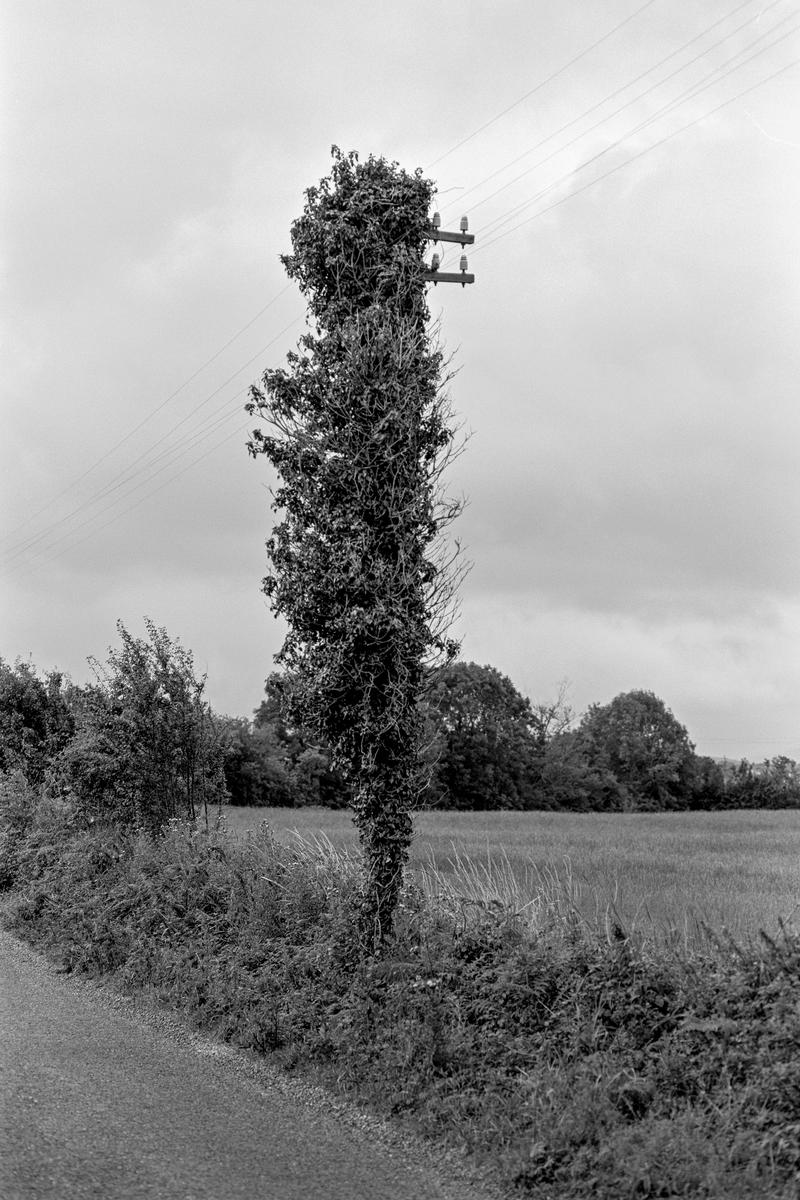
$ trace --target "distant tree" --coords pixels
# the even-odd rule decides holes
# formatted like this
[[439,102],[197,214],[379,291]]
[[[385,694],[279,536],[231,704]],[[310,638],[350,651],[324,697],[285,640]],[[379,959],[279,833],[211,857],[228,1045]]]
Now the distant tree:
[[255,806],[293,807],[299,802],[298,794],[279,740],[268,726],[254,726],[245,718],[219,717],[224,747],[224,773],[230,803],[234,805]]
[[432,182],[379,158],[360,161],[335,149],[332,173],[306,192],[306,208],[291,228],[292,252],[281,260],[306,297],[314,327],[288,357],[288,369],[269,370],[252,390],[249,410],[265,420],[271,432],[254,431],[248,447],[253,455],[265,454],[281,478],[272,506],[281,516],[267,544],[270,567],[263,587],[274,611],[287,619],[289,630],[278,660],[292,676],[292,719],[330,748],[334,765],[347,779],[366,868],[361,929],[367,945],[380,944],[390,930],[412,833],[410,812],[418,797],[418,700],[427,661],[453,653],[446,635],[450,576],[441,533],[460,507],[443,499],[440,480],[453,446],[449,404],[443,391],[443,357],[430,341],[424,276]]
[[535,806],[535,792],[541,769],[541,732],[528,699],[519,693],[509,678],[491,666],[481,666],[473,662],[455,662],[432,672],[426,692],[423,707],[430,739],[431,784],[428,803],[433,806],[461,809],[529,808]]
[[298,807],[316,805],[335,808],[346,808],[351,801],[351,792],[342,774],[333,767],[331,749],[303,725],[291,722],[287,716],[291,708],[290,692],[293,685],[292,676],[274,671],[266,680],[265,697],[254,715],[254,733],[268,737],[271,755],[285,775],[291,789],[292,803]]
[[541,747],[545,747],[556,738],[568,732],[575,722],[576,715],[569,699],[570,684],[566,679],[559,683],[556,695],[551,701],[532,703],[533,725],[534,733]]
[[546,743],[537,795],[537,808],[582,812],[593,811],[618,811],[630,806],[628,792],[607,764],[588,745],[581,732],[564,729]]
[[691,791],[690,807],[694,809],[717,809],[727,807],[727,800],[725,784],[725,776],[721,765],[709,756],[695,756],[692,766]]
[[765,762],[765,778],[769,785],[773,807],[800,807],[800,767],[797,762],[787,756],[777,756]]
[[756,765],[744,759],[728,768],[726,780],[726,796],[727,806],[733,808],[787,808],[800,807],[800,768],[794,760],[784,756],[780,756]]
[[586,760],[594,768],[610,772],[625,789],[624,806],[648,810],[687,808],[691,802],[694,749],[687,732],[662,701],[651,692],[636,690],[619,695],[608,704],[591,706],[579,725],[578,732]]

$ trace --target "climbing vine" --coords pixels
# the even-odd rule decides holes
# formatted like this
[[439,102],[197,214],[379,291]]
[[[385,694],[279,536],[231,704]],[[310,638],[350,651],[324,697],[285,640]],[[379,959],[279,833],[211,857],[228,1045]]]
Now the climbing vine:
[[283,368],[268,370],[251,390],[248,411],[262,418],[269,430],[255,429],[248,445],[253,456],[265,454],[280,480],[272,500],[278,518],[267,544],[269,569],[262,586],[275,612],[287,619],[289,630],[277,659],[292,680],[290,714],[325,741],[352,790],[354,814],[365,863],[362,930],[367,946],[378,946],[390,930],[412,834],[411,812],[420,793],[418,700],[428,664],[454,657],[457,647],[447,634],[458,573],[457,549],[450,551],[443,532],[461,508],[442,493],[442,475],[456,447],[442,354],[433,343],[422,271],[433,183],[382,158],[359,159],[334,147],[332,173],[307,191],[304,211],[291,227],[292,253],[281,259],[290,278],[296,280],[308,303],[309,328]]

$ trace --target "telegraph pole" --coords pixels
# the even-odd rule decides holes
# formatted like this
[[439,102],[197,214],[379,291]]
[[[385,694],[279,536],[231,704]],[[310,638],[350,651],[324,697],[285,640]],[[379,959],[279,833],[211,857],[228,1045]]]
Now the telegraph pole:
[[[431,268],[423,273],[423,278],[427,281],[433,282],[435,287],[439,282],[448,283],[459,283],[463,287],[476,281],[474,274],[468,272],[468,262],[466,254],[461,255],[459,272],[440,272],[438,268],[442,258],[438,252],[432,255]],[[442,231],[440,213],[434,212],[427,238],[436,245],[440,242],[459,243],[463,251],[467,245],[474,244],[474,235],[468,232],[468,218],[464,215],[460,221],[460,232]]]

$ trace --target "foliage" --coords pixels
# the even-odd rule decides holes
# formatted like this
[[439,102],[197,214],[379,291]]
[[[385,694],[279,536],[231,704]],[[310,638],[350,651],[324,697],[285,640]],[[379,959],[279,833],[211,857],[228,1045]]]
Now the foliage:
[[537,724],[529,701],[518,692],[508,677],[492,667],[469,662],[457,662],[440,667],[431,673],[423,702],[423,711],[430,740],[428,753],[433,765],[428,803],[437,807],[464,809],[526,808],[531,806],[541,770],[543,751],[542,726]]
[[230,803],[234,805],[292,807],[298,802],[299,794],[287,767],[280,743],[270,728],[254,724],[243,718],[224,717],[220,719],[224,742],[224,776]]
[[15,770],[10,772],[0,772],[0,892],[13,887],[17,880],[19,864],[19,854],[32,824],[37,800],[37,792],[22,771]]
[[620,810],[630,798],[609,766],[601,760],[586,753],[586,743],[578,731],[566,730],[553,738],[546,747],[540,781],[538,807],[558,810],[607,812]]
[[[565,683],[552,701],[533,704],[496,668],[460,661],[429,669],[417,707],[423,731],[421,758],[429,779],[422,800],[424,807],[472,811],[508,809],[587,812],[701,810],[733,808],[787,808],[800,807],[800,767],[792,760],[783,756],[760,763],[727,763],[694,754],[686,732],[652,693],[630,693],[617,697],[609,707],[594,706],[576,729]],[[244,755],[253,780],[264,778],[263,785],[238,783],[231,767],[229,786],[237,804],[344,807],[350,795],[346,782],[332,765],[330,748],[296,719],[287,719],[287,701],[294,681],[287,673],[273,672],[266,681],[266,696],[256,712],[252,728],[240,721],[233,761]],[[626,762],[620,747],[605,753],[598,712],[628,710],[629,723],[619,720],[610,739],[628,740]],[[666,734],[659,743],[642,715],[649,711],[657,722],[664,714]],[[639,742],[645,746],[649,772],[631,770]],[[637,711],[643,728],[633,735]]]
[[691,795],[690,806],[694,809],[714,809],[726,806],[725,799],[725,776],[721,765],[713,758],[706,756],[695,756],[693,761],[691,785]]
[[779,756],[756,765],[744,760],[731,766],[726,773],[724,792],[717,807],[726,806],[748,808],[769,808],[800,807],[800,768],[795,761],[785,756]]
[[278,659],[292,676],[291,717],[331,749],[333,764],[348,782],[366,866],[364,912],[366,941],[383,938],[390,927],[411,835],[410,810],[418,794],[419,697],[426,660],[455,650],[446,637],[449,575],[441,544],[442,531],[460,507],[443,499],[440,481],[453,444],[449,406],[442,390],[442,356],[430,343],[423,273],[432,183],[381,158],[359,159],[334,148],[332,173],[307,191],[304,212],[291,226],[292,252],[282,262],[306,298],[314,327],[288,357],[288,369],[268,370],[247,405],[269,425],[269,435],[255,429],[249,447],[253,455],[265,454],[281,478],[272,507],[281,517],[266,545],[270,567],[263,586],[274,611],[288,621],[289,630]]
[[623,807],[646,809],[671,809],[688,807],[692,785],[694,750],[687,732],[661,700],[649,691],[636,690],[616,696],[608,705],[592,705],[577,728],[583,755],[592,766],[610,772],[622,787]]
[[115,820],[157,832],[172,817],[193,817],[224,796],[223,746],[204,695],[205,678],[196,679],[191,652],[146,618],[147,639],[135,639],[119,621],[117,627],[122,646],[110,651],[106,665],[93,660],[97,683],[83,690],[75,703],[75,735],[56,759],[57,779],[83,817],[93,820]]
[[292,705],[287,694],[293,683],[288,677],[275,671],[266,678],[265,697],[254,716],[255,728],[269,733],[276,748],[276,752],[292,783],[296,805],[321,805],[334,808],[346,807],[351,799],[351,791],[341,773],[333,767],[331,749],[301,724],[288,721],[287,714]]
[[61,673],[53,670],[41,678],[32,664],[19,661],[12,668],[0,658],[0,771],[22,771],[33,785],[43,783],[49,761],[68,741],[74,731],[74,723],[70,709],[70,690]]
[[742,947],[714,938],[690,956],[639,945],[619,926],[607,938],[577,923],[569,906],[542,902],[533,921],[474,893],[470,906],[456,904],[457,886],[441,905],[407,883],[383,957],[354,960],[353,937],[359,918],[356,865],[319,841],[281,846],[264,826],[244,843],[174,824],[157,840],[113,827],[72,832],[50,811],[29,831],[20,860],[22,889],[8,917],[17,931],[48,950],[67,970],[114,975],[123,985],[144,990],[188,1013],[200,1026],[289,1067],[312,1067],[328,1084],[492,1165],[499,1181],[525,1195],[551,1197],[683,1196],[695,1200],[777,1200],[795,1195],[800,1159],[800,1075],[798,1071],[800,942],[795,934]]

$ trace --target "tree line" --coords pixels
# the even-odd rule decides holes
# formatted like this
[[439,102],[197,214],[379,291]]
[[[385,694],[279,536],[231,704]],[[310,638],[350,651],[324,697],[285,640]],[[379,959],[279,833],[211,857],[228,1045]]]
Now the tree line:
[[[421,807],[456,810],[671,811],[700,809],[800,807],[800,767],[784,755],[757,764],[747,761],[727,762],[696,754],[688,733],[660,698],[643,689],[623,693],[605,705],[595,704],[578,720],[569,704],[565,687],[552,702],[533,704],[495,667],[459,661],[431,671],[420,705],[424,734],[425,785],[417,799]],[[299,725],[286,722],[287,697],[292,681],[286,674],[273,673],[266,682],[265,697],[251,720],[227,718],[228,747],[224,771],[233,804],[344,807],[350,802],[347,784],[331,765],[330,751]]]
[[[332,767],[330,750],[301,726],[289,720],[291,676],[276,671],[266,680],[265,695],[251,719],[215,714],[205,698],[205,679],[195,677],[191,654],[150,621],[147,639],[136,639],[120,624],[121,647],[102,664],[93,659],[94,681],[79,687],[59,672],[40,673],[30,662],[0,663],[0,773],[21,772],[30,784],[67,797],[86,820],[122,820],[156,832],[168,819],[201,816],[212,805],[349,807],[353,799],[345,779]],[[430,671],[421,703],[423,784],[416,801],[420,807],[454,810],[673,811],[700,809],[800,807],[800,766],[783,755],[757,764],[748,761],[724,762],[696,754],[687,731],[658,697],[647,691],[624,692],[606,705],[594,704],[577,720],[563,687],[553,702],[532,704],[503,673],[490,666],[458,661]]]

